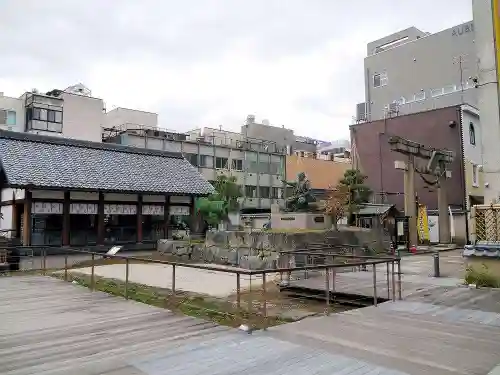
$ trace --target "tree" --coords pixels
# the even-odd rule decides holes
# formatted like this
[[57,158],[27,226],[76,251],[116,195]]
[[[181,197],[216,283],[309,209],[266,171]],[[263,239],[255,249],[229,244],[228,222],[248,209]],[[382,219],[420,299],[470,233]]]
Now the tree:
[[324,203],[324,209],[325,213],[331,217],[333,226],[335,230],[338,230],[338,221],[344,217],[345,213],[346,204],[348,200],[349,193],[347,187],[342,185],[338,185],[332,188],[331,188],[327,195],[326,199]]
[[354,225],[354,214],[358,212],[361,204],[369,202],[372,192],[370,188],[364,184],[367,177],[361,173],[358,169],[350,169],[345,171],[343,178],[339,182],[338,187],[347,191],[347,197],[346,205],[348,216],[348,225]]
[[232,212],[238,211],[239,207],[238,198],[242,196],[239,184],[238,186],[236,176],[219,175],[213,185],[216,191],[208,197],[199,199],[197,203],[197,210],[204,220],[212,227],[217,226],[220,222],[229,220],[228,215]]
[[241,187],[237,183],[237,178],[234,176],[219,175],[214,183],[214,187],[216,191],[213,195],[214,200],[224,201],[226,206],[227,213],[232,212],[238,211],[239,207],[238,198],[242,196]]

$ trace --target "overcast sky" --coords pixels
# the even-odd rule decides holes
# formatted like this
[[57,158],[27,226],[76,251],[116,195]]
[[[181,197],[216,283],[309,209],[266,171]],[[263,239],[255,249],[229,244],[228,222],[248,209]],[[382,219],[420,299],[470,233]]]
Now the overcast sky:
[[160,113],[160,126],[170,129],[185,130],[196,127],[221,125],[230,130],[237,130],[248,114],[256,114],[257,120],[268,119],[274,125],[285,125],[299,134],[328,140],[348,137],[348,127],[355,112],[355,104],[364,100],[363,60],[368,42],[413,25],[424,31],[434,32],[472,19],[471,0],[277,0],[0,0],[0,90],[10,96],[17,96],[33,88],[45,91],[81,82],[91,89],[93,96],[104,98],[109,111],[114,105]]

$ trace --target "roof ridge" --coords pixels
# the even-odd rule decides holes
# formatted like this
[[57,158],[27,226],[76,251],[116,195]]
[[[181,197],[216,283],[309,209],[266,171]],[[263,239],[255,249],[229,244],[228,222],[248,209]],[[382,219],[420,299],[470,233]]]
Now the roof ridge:
[[182,153],[167,151],[133,147],[119,144],[95,142],[83,140],[79,140],[68,138],[26,133],[22,132],[16,132],[12,131],[0,130],[0,139],[6,139],[15,140],[23,142],[29,142],[50,144],[60,146],[65,146],[94,149],[106,151],[126,153],[142,155],[155,156],[180,159],[184,158]]

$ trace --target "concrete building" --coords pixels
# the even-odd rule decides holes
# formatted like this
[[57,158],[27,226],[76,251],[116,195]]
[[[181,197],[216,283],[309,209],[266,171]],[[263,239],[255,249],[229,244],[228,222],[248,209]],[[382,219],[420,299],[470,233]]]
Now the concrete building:
[[[235,176],[242,187],[243,196],[240,201],[243,212],[269,212],[272,204],[284,205],[285,192],[282,179],[295,180],[300,168],[304,168],[306,173],[317,176],[318,171],[328,172],[330,167],[336,169],[337,164],[344,166],[350,163],[350,159],[345,153],[345,148],[339,147],[334,149],[338,154],[333,154],[332,150],[320,152],[318,147],[322,142],[311,138],[296,136],[293,131],[282,126],[272,126],[267,119],[258,124],[253,115],[249,115],[239,132],[228,131],[221,128],[199,128],[184,133],[163,129],[158,126],[157,114],[117,108],[107,113],[103,135],[104,142],[182,153],[191,164],[196,167],[208,181],[215,181],[218,175],[224,174]],[[336,172],[333,177],[329,175],[322,176],[318,188],[322,189],[335,179]],[[306,157],[318,159],[316,164],[326,164],[318,169],[311,167],[309,159],[306,164],[299,162]],[[286,171],[289,165],[293,174]]]
[[[134,113],[135,118],[131,119],[127,114],[126,110],[115,109],[122,114],[121,117],[111,111],[105,116],[111,115],[105,122],[111,126],[104,128],[103,142],[167,151],[180,152],[209,181],[215,181],[220,174],[236,176],[238,184],[242,186],[243,197],[240,202],[243,209],[257,212],[270,210],[272,204],[284,205],[283,181],[285,177],[285,159],[291,143],[295,141],[293,131],[280,127],[271,126],[267,123],[262,124],[256,123],[254,116],[249,116],[239,132],[232,132],[221,129],[209,128],[197,129],[183,133],[159,128],[152,115],[147,113],[140,114]],[[131,120],[137,121],[134,125]]]
[[352,166],[350,158],[336,158],[330,159],[318,157],[314,157],[310,155],[301,156],[295,155],[291,155],[286,157],[286,165],[287,181],[295,181],[299,172],[304,172],[311,183],[311,188],[315,190],[316,193],[320,194],[328,190],[337,185],[344,175],[345,171],[352,168]]
[[499,72],[498,65],[500,61],[500,26],[498,1],[484,0],[473,0],[473,15],[475,27],[475,42],[479,68],[477,84],[478,107],[481,114],[481,121],[483,125],[482,136],[476,139],[483,144],[483,171],[485,184],[484,199],[487,204],[500,201],[500,154],[499,150],[500,138],[499,93]]
[[367,55],[364,61],[365,77],[365,102],[357,105],[356,112],[356,122],[373,121],[397,115],[414,113],[466,103],[477,107],[477,96],[473,79],[478,74],[475,42],[476,24],[471,21],[433,34],[428,33],[412,27],[372,42],[367,45]]
[[[388,141],[390,136],[399,136],[435,148],[452,150],[456,158],[449,167],[451,175],[446,184],[448,204],[459,219],[456,225],[456,238],[460,237],[459,241],[466,241],[468,229],[466,212],[472,204],[481,203],[484,199],[485,185],[482,169],[482,146],[479,141],[483,132],[478,110],[470,105],[458,105],[443,108],[353,125],[351,127],[351,133],[353,149],[353,166],[361,170],[367,177],[367,183],[373,191],[377,203],[394,203],[400,211],[404,209],[404,181],[402,171],[395,169],[395,160],[406,160],[403,155],[391,151]],[[437,190],[427,185],[417,173],[415,178],[416,190],[419,202],[427,207],[430,213],[438,209]],[[425,161],[417,162],[417,166],[425,167]],[[432,180],[432,176],[423,176],[428,180]]]
[[57,136],[99,142],[101,138],[101,128],[104,122],[105,114],[105,106],[102,99],[92,97],[90,92],[84,85],[78,84],[63,90],[54,90],[44,93],[35,90],[25,93],[20,98],[9,97],[0,92],[0,129],[35,134]]

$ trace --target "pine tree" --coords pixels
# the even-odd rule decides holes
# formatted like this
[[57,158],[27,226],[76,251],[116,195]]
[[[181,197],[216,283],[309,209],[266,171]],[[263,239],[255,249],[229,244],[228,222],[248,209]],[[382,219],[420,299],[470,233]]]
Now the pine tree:
[[358,212],[361,204],[369,202],[372,192],[372,191],[369,187],[365,185],[366,176],[361,173],[358,169],[350,169],[345,171],[343,178],[339,182],[338,188],[347,191],[345,206],[347,207],[348,219],[348,225],[354,225],[354,216],[356,212]]

